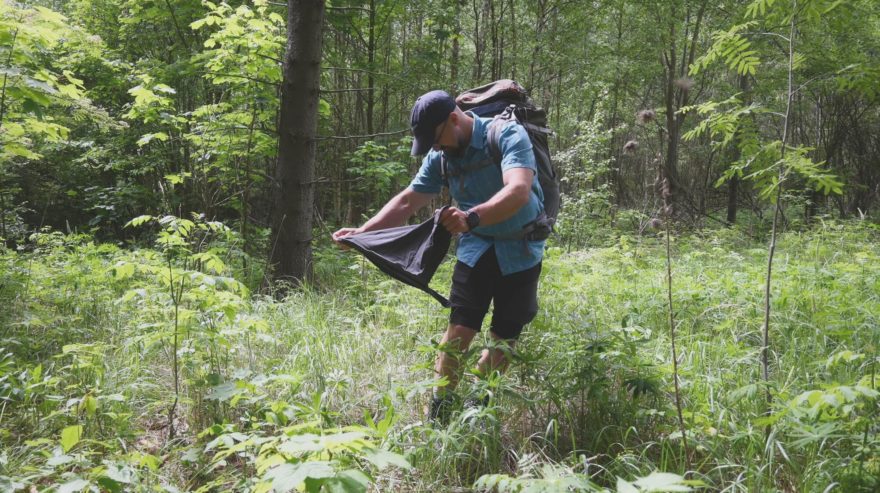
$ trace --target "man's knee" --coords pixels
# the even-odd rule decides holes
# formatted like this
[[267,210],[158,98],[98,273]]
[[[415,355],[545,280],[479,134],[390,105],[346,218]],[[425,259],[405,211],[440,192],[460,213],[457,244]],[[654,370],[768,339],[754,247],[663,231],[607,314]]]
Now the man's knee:
[[476,335],[478,331],[463,325],[457,324],[450,324],[447,329],[446,333],[443,338],[442,342],[446,344],[453,345],[460,350],[466,350]]
[[536,314],[536,309],[517,320],[493,319],[491,329],[492,337],[508,341],[516,341],[520,336],[526,324],[530,323],[534,319]]

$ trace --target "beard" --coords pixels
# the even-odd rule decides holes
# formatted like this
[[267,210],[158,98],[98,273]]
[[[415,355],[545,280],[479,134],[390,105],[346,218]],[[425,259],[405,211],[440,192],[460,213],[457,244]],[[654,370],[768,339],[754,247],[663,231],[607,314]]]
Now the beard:
[[457,128],[455,134],[457,144],[454,146],[441,146],[441,148],[446,155],[450,157],[456,158],[460,158],[464,155],[465,151],[469,145],[469,139],[465,138],[465,136],[459,133],[458,133]]

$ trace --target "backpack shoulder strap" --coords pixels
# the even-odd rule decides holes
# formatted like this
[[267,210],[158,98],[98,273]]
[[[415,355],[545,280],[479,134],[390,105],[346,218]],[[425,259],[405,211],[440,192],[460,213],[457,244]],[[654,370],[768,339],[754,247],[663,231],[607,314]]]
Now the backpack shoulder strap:
[[511,121],[518,122],[514,112],[516,106],[512,103],[499,114],[495,116],[488,126],[487,139],[487,143],[489,147],[489,152],[495,163],[500,166],[502,158],[502,152],[500,142],[500,134],[502,127]]
[[[448,161],[445,154],[441,153],[440,160],[440,170],[442,183],[442,187],[448,190],[450,187]],[[447,202],[446,207],[452,206],[452,198],[451,193],[447,193]]]
[[448,162],[445,156],[445,154],[441,153],[440,158],[440,168],[441,178],[444,187],[449,188],[449,177]]

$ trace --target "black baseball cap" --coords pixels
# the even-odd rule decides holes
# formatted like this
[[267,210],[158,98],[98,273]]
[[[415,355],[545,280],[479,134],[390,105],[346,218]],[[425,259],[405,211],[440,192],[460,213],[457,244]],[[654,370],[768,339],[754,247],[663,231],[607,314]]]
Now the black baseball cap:
[[433,147],[435,139],[434,131],[455,110],[456,104],[452,97],[443,90],[434,90],[423,95],[416,100],[411,113],[411,127],[414,137],[411,154],[415,156],[424,155]]

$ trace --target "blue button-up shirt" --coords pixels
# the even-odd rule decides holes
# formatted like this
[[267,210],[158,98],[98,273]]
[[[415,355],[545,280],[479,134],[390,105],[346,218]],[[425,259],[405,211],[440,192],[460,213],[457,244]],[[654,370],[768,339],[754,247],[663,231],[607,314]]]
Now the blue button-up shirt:
[[[491,236],[510,236],[519,233],[524,225],[534,220],[543,210],[543,194],[537,178],[537,168],[531,142],[525,129],[518,124],[508,123],[499,133],[499,141],[502,157],[500,168],[493,161],[487,141],[489,118],[481,118],[467,112],[475,120],[470,144],[461,157],[447,156],[449,191],[461,209],[466,210],[487,201],[503,187],[502,172],[514,168],[529,168],[535,173],[528,202],[509,219],[494,225],[477,227],[474,231],[482,236],[465,233],[458,239],[457,258],[472,268],[484,253],[494,245],[502,276],[529,269],[542,261],[545,241],[528,241],[524,239],[496,239]],[[444,184],[441,174],[441,151],[431,151],[425,157],[419,171],[410,184],[411,189],[420,193],[436,194],[440,192]]]

